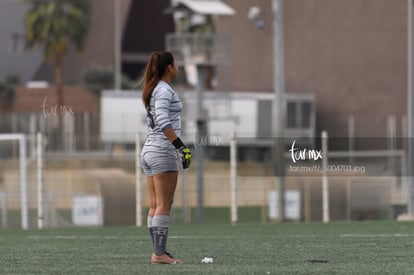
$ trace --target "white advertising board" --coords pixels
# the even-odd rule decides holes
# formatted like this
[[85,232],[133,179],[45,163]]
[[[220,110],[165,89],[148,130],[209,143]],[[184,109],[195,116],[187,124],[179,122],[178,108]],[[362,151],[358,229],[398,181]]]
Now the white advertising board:
[[[290,190],[285,192],[285,215],[286,219],[291,220],[299,220],[300,218],[301,201],[300,200],[300,192],[296,190]],[[279,219],[278,191],[274,190],[269,192],[269,219]]]
[[74,225],[81,226],[99,226],[103,225],[103,201],[101,197],[97,196],[74,196],[72,204],[72,220]]

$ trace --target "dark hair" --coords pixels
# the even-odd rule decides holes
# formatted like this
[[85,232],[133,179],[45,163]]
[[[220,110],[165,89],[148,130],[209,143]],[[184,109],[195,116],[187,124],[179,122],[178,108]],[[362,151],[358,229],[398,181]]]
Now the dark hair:
[[146,108],[149,106],[152,93],[159,80],[163,77],[166,72],[168,65],[174,65],[174,58],[171,52],[163,51],[159,52],[153,52],[150,57],[145,69],[144,75],[142,80],[143,86],[142,96],[142,100]]

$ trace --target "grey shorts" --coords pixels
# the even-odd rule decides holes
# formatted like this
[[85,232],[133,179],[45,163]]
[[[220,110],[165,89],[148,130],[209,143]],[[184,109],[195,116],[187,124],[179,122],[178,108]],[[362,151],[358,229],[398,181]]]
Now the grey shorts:
[[178,158],[176,150],[166,150],[162,152],[147,151],[143,150],[141,154],[141,164],[145,174],[148,176],[152,176],[159,173],[176,172],[178,171]]

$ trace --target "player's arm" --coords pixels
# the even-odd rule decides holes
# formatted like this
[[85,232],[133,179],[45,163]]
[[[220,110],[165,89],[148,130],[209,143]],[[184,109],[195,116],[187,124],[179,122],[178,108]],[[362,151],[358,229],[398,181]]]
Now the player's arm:
[[178,138],[173,128],[171,127],[170,127],[166,129],[165,128],[163,132],[166,137],[167,137],[170,142],[172,142]]
[[172,93],[167,90],[158,90],[154,91],[155,103],[155,119],[161,130],[171,143],[178,138],[172,126],[169,116],[169,111],[172,99]]
[[161,130],[170,141],[174,140],[176,137],[174,130],[172,128],[172,124],[170,120],[169,113],[170,108],[173,94],[169,90],[162,88],[154,90],[153,94],[154,98],[154,111],[155,113],[154,118],[157,124]]

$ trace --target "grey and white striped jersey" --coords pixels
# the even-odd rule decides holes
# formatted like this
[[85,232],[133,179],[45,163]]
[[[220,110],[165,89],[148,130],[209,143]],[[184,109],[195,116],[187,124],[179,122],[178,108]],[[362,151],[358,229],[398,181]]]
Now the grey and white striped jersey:
[[176,149],[164,134],[163,131],[169,128],[173,128],[177,136],[180,136],[181,132],[181,119],[180,115],[182,108],[182,104],[178,96],[169,84],[163,81],[159,81],[154,90],[150,99],[150,105],[147,114],[147,120],[148,128],[147,137],[144,145],[146,150],[155,150],[158,148],[163,148]]

